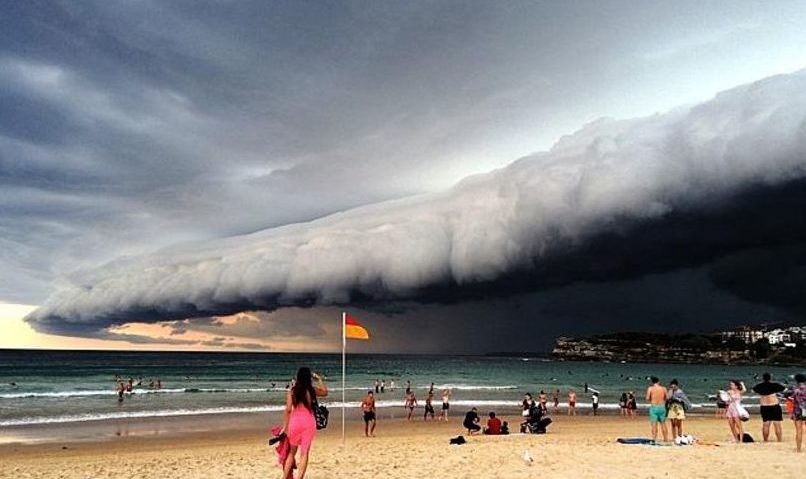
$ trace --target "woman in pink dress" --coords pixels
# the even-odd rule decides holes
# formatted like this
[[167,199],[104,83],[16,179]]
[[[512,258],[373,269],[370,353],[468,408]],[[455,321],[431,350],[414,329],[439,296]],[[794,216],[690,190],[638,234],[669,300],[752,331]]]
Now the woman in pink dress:
[[729,388],[727,392],[728,405],[725,416],[727,419],[732,435],[738,443],[742,443],[743,429],[740,410],[744,408],[741,405],[742,396],[746,389],[742,381],[735,380],[731,380],[729,384]]
[[[307,367],[302,367],[298,371],[293,387],[288,390],[281,434],[285,433],[288,439],[290,450],[284,465],[283,479],[291,479],[295,463],[295,457],[298,450],[301,454],[297,464],[298,472],[297,479],[304,479],[309,457],[310,448],[316,433],[316,423],[313,410],[313,404],[317,397],[326,397],[329,391],[320,376],[314,373]],[[314,387],[313,381],[317,381]]]

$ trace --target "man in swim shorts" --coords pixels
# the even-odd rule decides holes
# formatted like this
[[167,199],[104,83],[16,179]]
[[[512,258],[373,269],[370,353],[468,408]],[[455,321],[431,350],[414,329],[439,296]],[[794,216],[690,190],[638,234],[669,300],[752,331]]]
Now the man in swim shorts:
[[370,390],[362,401],[360,408],[361,407],[365,424],[365,437],[374,437],[374,433],[376,425],[376,418],[375,399],[372,391]]
[[765,372],[762,377],[763,381],[753,387],[753,391],[760,395],[760,412],[763,422],[762,429],[763,439],[766,443],[769,440],[771,423],[774,427],[777,441],[782,442],[782,428],[783,412],[779,401],[778,394],[783,392],[786,388],[779,383],[771,381],[771,375]]
[[667,391],[665,387],[661,386],[659,378],[653,376],[651,379],[651,385],[646,392],[646,400],[650,403],[649,410],[649,418],[651,426],[652,439],[656,442],[658,433],[658,426],[660,423],[664,442],[668,441],[668,430],[666,424],[666,409]]

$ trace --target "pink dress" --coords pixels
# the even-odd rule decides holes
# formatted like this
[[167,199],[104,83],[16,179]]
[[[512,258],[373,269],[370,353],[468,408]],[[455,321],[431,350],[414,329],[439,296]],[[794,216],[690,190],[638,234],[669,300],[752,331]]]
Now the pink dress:
[[740,418],[739,407],[741,404],[742,397],[742,393],[738,391],[728,391],[728,393],[730,400],[727,408],[726,415],[727,418]]
[[289,444],[294,447],[298,447],[302,453],[307,453],[309,450],[316,433],[316,422],[312,411],[306,408],[304,404],[297,404],[293,409],[290,416],[287,434]]

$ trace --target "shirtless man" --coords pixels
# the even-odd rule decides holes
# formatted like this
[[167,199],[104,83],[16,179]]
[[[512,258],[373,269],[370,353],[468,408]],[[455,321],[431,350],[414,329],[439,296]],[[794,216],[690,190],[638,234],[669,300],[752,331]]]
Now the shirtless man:
[[664,442],[668,441],[668,431],[666,423],[666,407],[667,389],[659,384],[659,378],[652,376],[651,381],[652,385],[646,390],[646,400],[650,402],[649,415],[653,442],[657,440],[658,430],[658,424],[660,424]]
[[771,382],[771,377],[769,373],[764,373],[762,377],[763,382],[758,384],[753,387],[753,391],[760,395],[760,411],[763,423],[762,429],[763,439],[766,443],[769,439],[770,433],[770,424],[773,424],[777,441],[782,442],[782,428],[783,412],[779,402],[778,394],[785,390],[784,386],[775,382]]
[[574,390],[570,390],[568,394],[568,416],[575,416],[576,414],[576,394]]
[[365,437],[374,437],[374,433],[376,426],[376,412],[375,399],[372,391],[370,389],[362,401],[360,407],[363,413],[363,417],[365,424]]
[[443,421],[441,420],[448,421],[448,413],[450,408],[450,404],[451,392],[449,389],[444,389],[442,393],[442,406],[441,413],[438,420]]
[[430,414],[432,421],[435,417],[435,411],[432,403],[434,395],[433,390],[429,390],[426,399],[425,403],[424,422]]

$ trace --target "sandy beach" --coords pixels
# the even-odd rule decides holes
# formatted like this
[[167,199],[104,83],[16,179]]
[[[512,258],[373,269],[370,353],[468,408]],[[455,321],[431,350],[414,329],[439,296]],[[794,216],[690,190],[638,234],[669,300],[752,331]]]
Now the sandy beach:
[[[312,453],[308,478],[331,478],[382,477],[391,479],[431,476],[469,479],[493,476],[508,478],[545,477],[599,478],[610,474],[638,478],[687,477],[718,477],[728,474],[734,478],[757,478],[762,467],[767,477],[784,478],[803,477],[806,455],[794,453],[792,424],[784,421],[784,443],[731,444],[725,421],[706,416],[689,418],[686,423],[687,432],[710,444],[690,446],[632,446],[615,443],[617,437],[648,436],[648,423],[645,417],[627,419],[614,416],[580,416],[572,418],[557,414],[548,435],[466,436],[468,443],[461,446],[448,445],[449,438],[463,433],[458,416],[448,423],[407,422],[399,418],[391,419],[387,415],[378,425],[377,438],[362,437],[362,422],[349,420],[346,446],[342,446],[338,419],[318,435]],[[8,443],[0,446],[0,478],[104,478],[121,477],[144,478],[281,477],[273,449],[268,446],[265,428],[274,419],[254,415],[231,419],[211,430],[172,434],[163,432],[148,434],[148,426],[141,426],[139,433],[100,439],[46,441],[38,444]],[[746,426],[746,430],[760,440],[760,422],[756,416]],[[535,459],[530,465],[522,458],[526,450]],[[517,415],[504,418],[517,424]],[[179,421],[169,429],[176,431]]]

